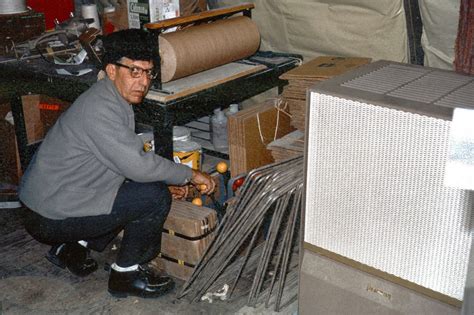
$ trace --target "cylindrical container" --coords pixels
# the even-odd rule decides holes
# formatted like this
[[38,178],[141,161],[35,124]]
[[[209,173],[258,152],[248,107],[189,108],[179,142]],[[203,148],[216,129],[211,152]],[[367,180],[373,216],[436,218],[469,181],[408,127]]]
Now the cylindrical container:
[[8,1],[2,0],[4,1],[0,1],[0,14],[13,14],[26,12],[27,10],[26,4],[26,0],[12,0]]
[[248,17],[242,16],[238,16],[226,19],[218,20],[212,23],[204,23],[177,31],[163,34],[159,36],[159,47],[161,59],[161,78],[162,82],[167,82],[173,80],[206,70],[238,60],[249,56],[253,54],[258,50],[260,43],[260,35],[256,23]]
[[82,16],[84,19],[88,19],[93,18],[94,22],[90,24],[89,23],[89,27],[97,28],[100,32],[101,29],[100,22],[97,9],[97,5],[95,4],[83,4],[81,7],[81,12]]
[[211,118],[212,143],[216,151],[223,151],[228,149],[227,123],[227,118],[224,113],[220,108],[214,110],[214,114]]
[[145,124],[140,123],[136,123],[135,128],[135,133],[142,139],[143,143],[143,151],[146,152],[155,152],[154,139],[154,130],[152,126]]
[[196,142],[191,140],[191,134],[188,128],[179,126],[173,126],[173,159],[176,163],[180,163],[186,165],[195,170],[200,170],[201,166],[202,154],[202,149],[201,145]]

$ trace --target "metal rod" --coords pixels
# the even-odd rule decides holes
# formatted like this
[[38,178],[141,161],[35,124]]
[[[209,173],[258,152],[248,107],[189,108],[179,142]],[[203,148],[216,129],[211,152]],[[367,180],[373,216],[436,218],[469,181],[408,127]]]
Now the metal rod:
[[292,245],[295,228],[296,221],[298,216],[301,203],[302,189],[300,189],[297,195],[297,199],[295,203],[297,205],[292,209],[291,220],[290,225],[287,231],[289,231],[288,241],[283,248],[284,253],[280,279],[279,282],[276,300],[275,301],[275,306],[274,310],[278,312],[280,309],[280,304],[283,292],[285,280],[287,272],[289,259],[290,254],[292,250]]
[[254,247],[254,244],[256,240],[262,225],[264,221],[264,219],[262,219],[259,224],[257,230],[256,228],[252,238],[252,239],[247,249],[247,252],[236,276],[232,286],[230,290],[229,291],[229,298],[231,297],[233,293],[237,283],[247,262]]
[[[285,218],[289,218],[284,235],[284,239],[281,246],[285,247],[292,242],[292,231],[288,231],[294,225],[293,214],[299,206],[295,196],[301,194],[303,165],[303,157],[296,157],[289,160],[273,164],[251,171],[246,178],[245,183],[235,201],[227,208],[227,212],[217,230],[217,234],[198,263],[191,277],[185,284],[178,297],[189,296],[193,301],[197,301],[212,285],[216,283],[221,275],[228,272],[226,268],[232,265],[237,253],[242,248],[246,250],[246,254],[233,269],[238,271],[229,294],[234,292],[237,283],[243,274],[254,249],[263,224],[269,213],[273,212],[267,238],[259,255],[259,261],[249,297],[250,302],[257,301],[264,283],[267,270],[275,249],[275,245],[281,234],[282,222]],[[284,272],[286,272],[290,250],[283,248],[280,252],[280,258],[283,262]],[[249,244],[244,244],[250,240]]]

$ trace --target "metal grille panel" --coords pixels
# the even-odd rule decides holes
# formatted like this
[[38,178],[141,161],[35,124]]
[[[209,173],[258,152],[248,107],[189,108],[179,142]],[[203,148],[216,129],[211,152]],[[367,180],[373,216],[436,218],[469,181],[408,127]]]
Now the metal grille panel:
[[461,76],[455,73],[449,74],[445,72],[437,71],[433,71],[387,94],[388,95],[405,99],[410,100],[427,103],[432,103],[446,94],[462,86],[473,79],[466,76]]
[[307,164],[305,231],[305,241],[351,259],[457,299],[462,300],[470,245],[469,227],[472,199],[466,191],[443,187],[444,169],[447,155],[450,121],[443,120],[312,92],[310,100]]
[[400,87],[401,86],[420,77],[429,72],[429,70],[404,66],[402,65],[389,65],[387,66],[351,80],[342,84],[341,86],[353,88],[365,91],[368,91],[379,94],[385,94]]
[[[425,68],[414,67],[409,65],[390,64],[381,68],[350,80],[340,85],[342,86],[383,95],[387,95],[412,101],[427,103],[432,103],[442,98],[438,105],[455,107],[460,105],[456,103],[460,97],[468,104],[470,96],[471,103],[474,96],[473,82],[474,78],[469,76],[463,76],[456,73],[451,73]],[[451,93],[451,97],[447,99],[444,98],[447,93]],[[465,86],[469,83],[469,87]]]
[[[474,82],[470,82],[470,83],[463,86],[457,90],[448,94],[435,103],[437,105],[455,107],[466,107],[471,105],[474,101]],[[474,77],[472,80],[474,81]]]

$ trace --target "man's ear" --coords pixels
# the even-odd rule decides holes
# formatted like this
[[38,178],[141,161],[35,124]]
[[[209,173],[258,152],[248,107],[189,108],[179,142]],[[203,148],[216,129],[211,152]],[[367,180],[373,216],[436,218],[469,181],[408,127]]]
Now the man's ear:
[[117,69],[115,65],[111,64],[108,64],[105,69],[106,72],[110,80],[115,80],[116,74]]

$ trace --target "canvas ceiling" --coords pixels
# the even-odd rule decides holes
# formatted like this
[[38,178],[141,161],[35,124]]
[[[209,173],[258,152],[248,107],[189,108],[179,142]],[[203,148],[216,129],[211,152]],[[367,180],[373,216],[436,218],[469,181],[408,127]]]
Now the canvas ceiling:
[[[324,0],[257,0],[247,1],[225,0],[217,0],[218,7],[233,5],[240,2],[253,2],[256,7],[252,12],[252,16],[258,25],[262,37],[261,50],[268,50],[301,54],[307,60],[322,55],[359,56],[403,62],[409,62],[408,44],[405,15],[403,0]],[[452,0],[426,0],[419,2],[424,27],[423,29],[422,44],[425,54],[425,65],[448,69],[452,69],[452,64],[454,57],[454,42],[456,37],[459,7],[458,1]]]

